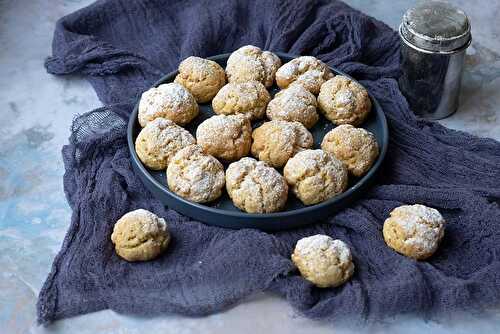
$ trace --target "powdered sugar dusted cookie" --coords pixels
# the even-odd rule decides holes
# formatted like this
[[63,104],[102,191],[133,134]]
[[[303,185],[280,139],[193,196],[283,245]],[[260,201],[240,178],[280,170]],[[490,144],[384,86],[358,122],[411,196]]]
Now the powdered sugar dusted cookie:
[[155,170],[162,170],[167,168],[169,162],[177,151],[187,146],[195,144],[195,139],[188,131],[169,120],[162,118],[156,118],[145,126],[136,138],[135,145],[136,152],[140,160],[148,167]]
[[191,56],[182,61],[179,66],[179,72],[175,79],[175,82],[180,84],[189,90],[199,104],[209,102],[226,83],[226,78],[224,70],[221,66],[214,61],[197,57]]
[[222,88],[213,99],[212,104],[213,109],[216,114],[223,114],[227,115],[242,114],[246,115],[251,120],[259,119],[263,117],[267,106],[271,98],[269,93],[262,83],[255,81],[248,81],[250,82],[236,83],[229,83]]
[[266,114],[269,119],[274,120],[296,121],[301,123],[308,129],[318,122],[319,116],[316,110],[317,104],[316,97],[302,86],[300,85],[293,85],[277,93],[267,106]]
[[221,195],[225,182],[225,177],[223,165],[217,159],[210,155],[204,153],[201,147],[197,145],[192,145],[182,149],[175,154],[167,169],[167,182],[170,190],[182,197],[191,201],[201,203],[209,202],[217,198]]
[[209,154],[226,161],[235,161],[248,154],[250,150],[252,139],[252,128],[249,120],[245,116],[241,115],[219,115],[213,116],[201,123],[198,127],[196,132],[197,142],[203,149],[205,153]]
[[422,205],[417,204],[413,205],[404,205],[396,208],[390,213],[390,217],[385,220],[383,228],[383,234],[386,244],[399,253],[418,260],[422,260],[428,258],[437,250],[439,243],[444,235],[445,221],[441,214],[435,209]]
[[354,270],[354,266],[350,249],[342,240],[335,240],[328,236],[324,235],[314,235],[299,240],[292,255],[292,260],[297,267],[304,278],[321,288],[340,286],[352,277]]
[[267,51],[262,51],[259,47],[248,45],[240,48],[232,53],[227,60],[226,72],[227,78],[229,82],[238,82],[257,81],[262,83],[266,87],[272,86],[277,69],[281,66],[281,61],[278,56],[271,52]]
[[138,109],[138,121],[143,128],[149,122],[159,117],[168,119],[180,125],[184,125],[188,123],[197,116],[199,112],[199,108],[193,95],[184,87],[177,83],[167,83],[151,88],[142,94]]
[[321,85],[326,81],[333,77],[333,74],[327,65],[315,57],[309,56],[302,56],[292,60],[280,67],[276,73],[276,81],[278,86],[283,89],[286,88],[292,84],[299,84],[312,93],[316,95],[319,93]]
[[366,118],[371,110],[371,101],[365,88],[356,82],[344,76],[339,75],[324,83],[321,87],[318,97],[318,103],[320,111],[324,114],[327,119],[336,124],[350,124],[356,126],[362,123]]
[[251,147],[252,155],[274,167],[279,168],[283,167],[289,159],[297,153],[305,149],[313,147],[313,136],[300,122],[291,122],[276,120],[265,123],[253,131],[252,135],[253,139],[253,143]]
[[305,150],[298,153],[287,162],[284,168],[284,177],[295,195],[306,205],[310,205],[322,202],[337,195],[346,189],[348,181],[348,173],[345,165],[331,154],[318,149],[316,150]]
[[368,171],[373,164],[379,154],[379,150],[376,138],[372,133],[362,128],[356,128],[347,124],[338,126],[327,133],[324,137],[321,146],[323,150],[331,153],[345,164],[350,172],[355,176],[362,176]]
[[286,203],[288,192],[288,187],[283,177],[279,172],[265,163],[251,158],[245,157],[238,161],[230,164],[226,172],[226,187],[229,195],[235,205],[242,210],[251,213],[268,213],[278,211],[282,209]]
[[139,209],[127,213],[120,218],[114,226],[113,232],[111,236],[111,240],[115,246],[115,250],[118,255],[128,261],[147,261],[155,258],[163,252],[168,246],[170,239],[170,235],[165,220],[151,212],[143,209]]

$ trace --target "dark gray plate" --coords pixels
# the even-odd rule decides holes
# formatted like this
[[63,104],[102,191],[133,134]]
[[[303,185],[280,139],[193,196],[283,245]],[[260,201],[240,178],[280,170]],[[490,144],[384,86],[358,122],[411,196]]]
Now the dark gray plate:
[[[134,146],[135,139],[141,129],[137,120],[138,102],[130,116],[127,137],[133,167],[147,188],[160,200],[169,207],[196,220],[210,224],[230,228],[255,228],[270,231],[283,230],[321,221],[347,206],[356,198],[360,196],[374,178],[386,154],[388,143],[388,130],[385,116],[378,102],[371,96],[373,108],[368,119],[361,126],[372,132],[376,136],[380,149],[380,155],[368,173],[360,178],[350,177],[348,189],[343,193],[327,201],[311,206],[305,206],[290,192],[286,206],[282,212],[266,214],[251,214],[243,212],[234,206],[226,192],[216,201],[206,204],[198,204],[184,199],[169,190],[166,181],[166,173],[147,169],[137,157]],[[321,115],[319,120],[315,126],[310,130],[314,137],[314,147],[319,148],[324,135],[335,126]],[[214,114],[210,103],[206,104],[200,104],[200,115],[186,127],[194,136],[197,127],[200,123]],[[229,53],[208,58],[215,61],[225,68]],[[172,82],[177,74],[177,70],[161,78],[155,85]],[[283,63],[292,60],[295,56],[277,52]],[[274,85],[270,90],[271,95],[275,94],[279,89]],[[333,73],[347,75],[333,68],[332,68]],[[253,124],[254,128],[260,125],[263,121]]]

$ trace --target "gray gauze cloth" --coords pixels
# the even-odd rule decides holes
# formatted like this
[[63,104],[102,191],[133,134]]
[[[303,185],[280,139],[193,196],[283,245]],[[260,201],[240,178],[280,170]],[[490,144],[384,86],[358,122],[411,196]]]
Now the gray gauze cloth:
[[[187,315],[204,315],[220,311],[259,291],[269,291],[284,297],[301,313],[312,318],[373,320],[400,313],[438,314],[446,311],[498,305],[500,300],[500,143],[455,131],[415,117],[398,89],[399,36],[384,24],[337,1],[111,1],[101,1],[60,19],[55,30],[52,55],[46,62],[47,71],[57,75],[77,73],[89,80],[105,106],[76,118],[72,127],[70,141],[62,150],[65,167],[64,188],[73,212],[70,227],[39,297],[37,309],[39,322],[46,323],[62,318],[104,309],[130,314],[149,315],[176,313]],[[126,122],[138,97],[164,74],[176,69],[181,60],[192,55],[204,57],[231,52],[247,43],[266,49],[300,55],[312,55],[358,79],[380,103],[388,119],[390,134],[388,154],[375,184],[354,204],[310,227],[276,233],[267,233],[252,229],[230,230],[205,225],[168,209],[148,192],[132,169],[126,139]],[[418,203],[437,208],[447,220],[445,237],[436,254],[426,262],[420,262],[401,256],[386,246],[381,232],[384,221],[395,206]],[[339,288],[318,289],[301,277],[289,258],[297,240],[314,234],[325,234],[344,241],[352,248],[356,270],[351,280]],[[166,253],[154,261],[130,264],[116,256],[110,237],[114,224],[125,212],[143,207],[166,219],[174,239]]]

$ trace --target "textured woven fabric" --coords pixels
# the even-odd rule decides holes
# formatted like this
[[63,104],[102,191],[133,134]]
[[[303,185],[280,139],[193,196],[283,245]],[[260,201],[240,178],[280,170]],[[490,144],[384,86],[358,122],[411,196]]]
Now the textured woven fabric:
[[[53,55],[45,62],[49,72],[55,74],[78,73],[90,81],[105,107],[78,117],[72,125],[70,143],[62,148],[65,166],[64,187],[73,212],[70,228],[39,297],[38,318],[42,324],[57,319],[108,308],[123,313],[149,315],[172,313],[203,315],[223,310],[253,293],[265,290],[281,295],[303,314],[312,318],[376,320],[399,313],[438,314],[455,310],[499,305],[500,296],[500,143],[444,128],[436,123],[415,119],[397,86],[399,41],[396,33],[382,23],[336,1],[110,1],[98,2],[63,18],[57,24],[53,45]],[[266,49],[304,55],[313,55],[359,79],[379,101],[388,119],[390,131],[389,151],[376,184],[349,208],[310,227],[270,234],[255,230],[229,230],[203,225],[166,208],[147,191],[132,170],[126,140],[126,122],[138,96],[163,74],[175,69],[180,61],[189,55],[208,56],[232,51],[245,44],[253,44]],[[424,262],[417,262],[397,254],[385,245],[381,232],[384,220],[395,206],[419,203],[438,208],[448,222],[444,239],[435,256]],[[301,278],[289,258],[297,239],[317,233],[323,233],[343,240],[352,247],[356,269],[353,278],[342,287],[320,290]],[[129,263],[118,258],[110,241],[113,224],[122,214],[137,208],[146,208],[167,219],[174,239],[165,255],[152,262]]]

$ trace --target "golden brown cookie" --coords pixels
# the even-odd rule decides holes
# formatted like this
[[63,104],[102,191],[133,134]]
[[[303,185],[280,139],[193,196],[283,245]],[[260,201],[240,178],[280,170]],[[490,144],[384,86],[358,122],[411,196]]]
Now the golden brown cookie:
[[143,128],[149,122],[159,117],[168,119],[180,125],[184,125],[188,123],[198,115],[199,109],[195,99],[189,91],[181,85],[177,83],[170,83],[166,84],[162,84],[157,87],[153,87],[142,94],[138,109],[138,121]]
[[268,51],[262,51],[259,47],[248,45],[240,48],[232,53],[227,60],[226,72],[227,78],[230,83],[237,82],[257,81],[262,83],[266,87],[272,86],[277,69],[281,66],[281,61],[279,57],[273,53]]
[[341,193],[346,189],[348,181],[348,174],[346,166],[331,154],[319,149],[313,150],[310,149],[299,152],[287,162],[284,168],[284,176],[294,194],[306,205],[310,205],[322,202],[331,198]]
[[175,79],[175,82],[180,84],[189,90],[199,104],[209,102],[226,83],[226,78],[224,69],[214,61],[197,57],[191,56],[182,61],[179,66],[179,72]]
[[266,122],[252,132],[253,142],[251,149],[252,155],[261,160],[276,168],[280,168],[284,166],[289,159],[297,153],[305,149],[313,147],[313,136],[300,122],[290,122],[278,120],[273,121]]
[[365,88],[356,82],[344,76],[339,75],[324,83],[321,88],[318,98],[318,103],[320,111],[324,114],[327,119],[336,124],[350,124],[354,126],[360,125],[366,118],[371,110],[371,101]]
[[265,163],[251,158],[245,157],[238,161],[230,164],[226,172],[226,187],[229,195],[235,206],[249,213],[267,213],[279,211],[283,208],[286,202],[288,193],[288,187],[282,175],[277,171]]
[[169,120],[162,118],[156,118],[145,126],[140,132],[136,139],[135,144],[136,153],[141,161],[148,167],[155,170],[162,170],[166,169],[170,160],[176,152],[185,147],[196,143],[195,139],[188,131]]
[[224,86],[217,94],[212,101],[212,106],[215,113],[229,115],[242,114],[246,115],[251,120],[259,119],[263,117],[267,106],[271,98],[269,93],[262,83],[255,81],[248,81],[250,82],[238,83],[230,83]]
[[317,106],[316,97],[302,86],[300,85],[293,85],[277,93],[269,103],[266,111],[267,117],[272,120],[296,121],[301,123],[308,129],[315,125],[319,118],[319,116],[316,110]]
[[111,236],[111,240],[115,246],[115,251],[119,256],[128,261],[147,261],[155,258],[161,254],[168,246],[170,239],[170,235],[165,220],[159,217],[153,213],[143,209],[140,209],[126,213],[118,220],[114,226],[113,232]]
[[342,161],[353,175],[358,177],[364,175],[371,167],[378,156],[379,152],[378,144],[374,135],[370,132],[362,128],[356,128],[347,124],[338,126],[330,131],[324,136],[321,147],[324,151],[332,153],[338,159]]
[[303,238],[298,241],[291,257],[303,277],[317,286],[321,288],[336,287],[343,284],[352,277],[354,270],[354,266],[350,249],[342,240],[335,240],[328,236],[324,235],[314,235],[309,237]]
[[217,115],[209,118],[199,125],[196,132],[197,143],[203,148],[204,152],[225,161],[235,161],[248,154],[250,150],[252,139],[252,128],[249,120],[243,115]]
[[404,255],[418,260],[422,260],[431,256],[437,249],[440,242],[444,235],[445,221],[441,214],[435,209],[422,205],[416,204],[414,205],[404,205],[396,208],[390,213],[390,217],[385,220],[383,228],[383,234],[386,244],[397,252]]
[[182,149],[176,153],[167,168],[167,182],[170,190],[182,197],[194,202],[203,203],[212,201],[221,196],[225,181],[225,177],[223,165],[217,159],[210,155],[204,153],[202,149],[199,145],[192,145]]
[[288,87],[292,84],[299,84],[315,95],[319,93],[321,85],[328,80],[333,77],[333,74],[328,66],[317,58],[310,56],[302,56],[292,60],[280,67],[276,73],[276,81],[278,86],[283,89]]

